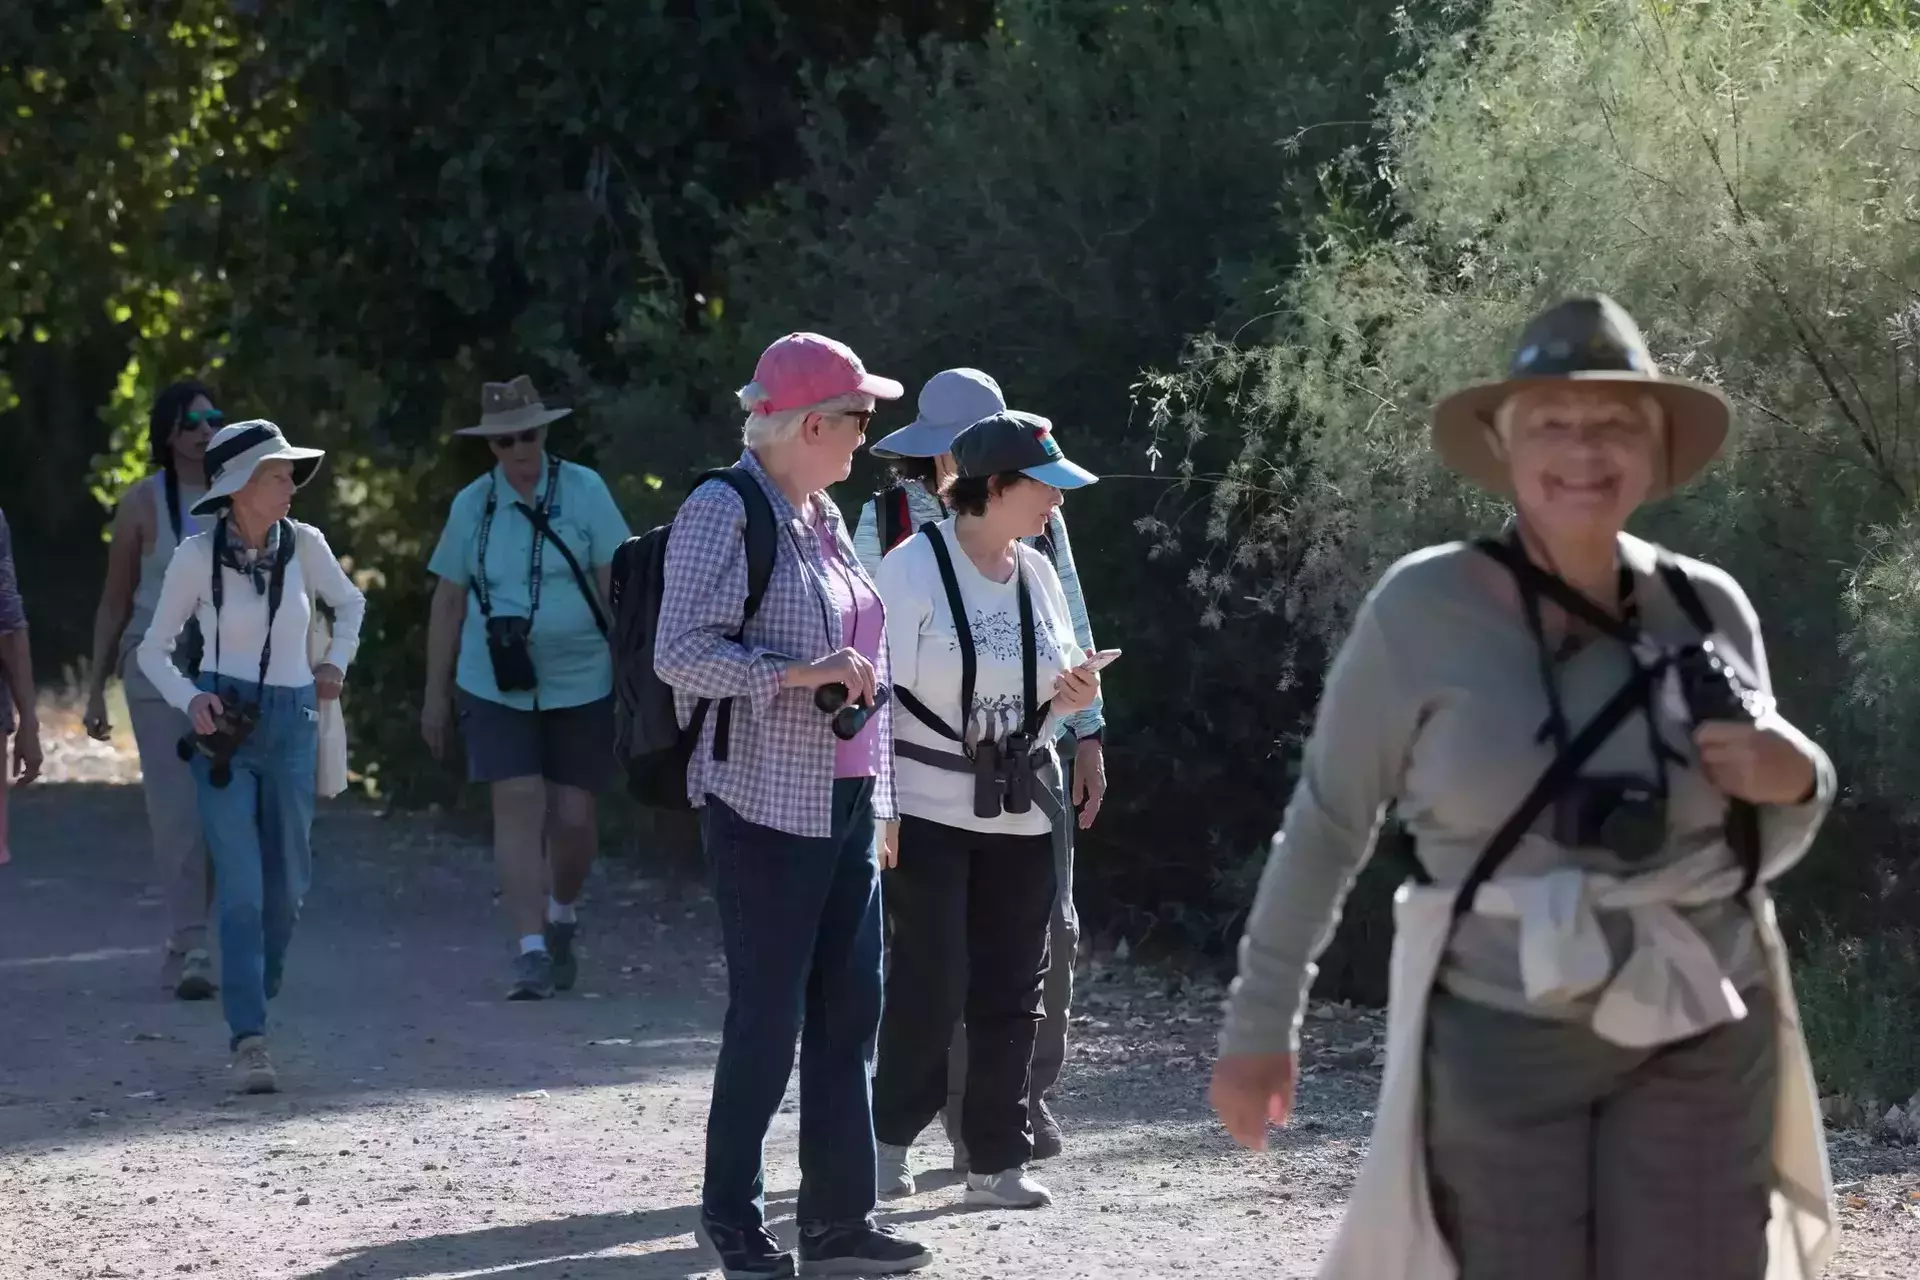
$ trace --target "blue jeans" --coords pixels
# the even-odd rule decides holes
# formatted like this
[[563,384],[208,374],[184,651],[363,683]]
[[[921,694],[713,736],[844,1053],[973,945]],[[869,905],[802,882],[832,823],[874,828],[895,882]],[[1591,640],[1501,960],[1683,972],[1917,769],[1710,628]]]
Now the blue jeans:
[[[233,1044],[266,1031],[266,1003],[279,991],[292,932],[311,879],[310,833],[315,809],[317,762],[316,692],[312,686],[299,689],[269,685],[260,692],[260,720],[232,759],[232,780],[225,788],[212,785],[209,761],[197,755],[191,764],[214,872],[217,917],[222,953],[220,993]],[[253,694],[253,685],[207,675],[200,686],[219,695],[224,703]]]
[[800,1188],[796,1215],[803,1224],[865,1221],[876,1204],[876,1154],[872,1115],[871,1068],[881,1009],[882,939],[879,874],[874,848],[873,781],[869,779],[834,783],[832,835],[807,839],[750,823],[711,796],[702,811],[702,836],[712,867],[728,969],[729,999],[708,1121],[703,1214],[720,1225],[749,1230],[764,1224],[764,1139],[792,1074],[796,1039],[800,1040]]

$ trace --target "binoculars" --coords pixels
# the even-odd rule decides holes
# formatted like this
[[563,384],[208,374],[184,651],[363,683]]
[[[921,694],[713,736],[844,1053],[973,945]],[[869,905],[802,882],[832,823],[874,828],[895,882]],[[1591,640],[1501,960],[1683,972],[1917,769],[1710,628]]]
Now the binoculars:
[[850,741],[857,736],[869,721],[889,701],[890,689],[884,685],[878,686],[873,702],[848,703],[848,687],[840,682],[818,687],[814,700],[817,709],[832,716],[831,728],[836,737],[843,741]]
[[1021,815],[1030,812],[1033,806],[1034,769],[1032,757],[1036,746],[1031,736],[1025,733],[1013,733],[998,739],[983,739],[976,745],[973,756],[974,810],[976,817],[987,819],[998,817],[1003,813]]

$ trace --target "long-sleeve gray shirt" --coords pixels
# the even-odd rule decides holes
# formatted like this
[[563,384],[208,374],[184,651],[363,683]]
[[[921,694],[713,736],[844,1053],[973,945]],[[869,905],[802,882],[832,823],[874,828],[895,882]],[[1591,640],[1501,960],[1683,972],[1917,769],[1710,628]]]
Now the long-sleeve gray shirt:
[[[1391,802],[1415,838],[1420,862],[1439,885],[1458,884],[1554,758],[1554,745],[1540,735],[1550,711],[1536,644],[1508,570],[1465,543],[1415,553],[1389,570],[1366,600],[1331,668],[1282,830],[1274,841],[1241,946],[1221,1047],[1228,1052],[1277,1052],[1297,1047],[1299,1019],[1318,956],[1332,937],[1345,895],[1372,850],[1384,812]],[[1631,866],[1603,848],[1569,848],[1536,833],[1522,838],[1500,875],[1531,876],[1566,867],[1616,875],[1634,875],[1716,846],[1735,864],[1723,832],[1727,799],[1700,773],[1686,728],[1663,723],[1662,738],[1685,759],[1668,768],[1667,841],[1657,855]],[[1528,1005],[1520,978],[1516,922],[1468,914],[1453,935],[1439,981],[1460,996],[1518,1011],[1548,1013]],[[1809,804],[1762,810],[1763,876],[1771,880],[1798,857],[1830,806],[1836,783],[1826,754],[1775,714],[1764,723],[1799,742],[1816,762],[1817,790]],[[1555,663],[1555,679],[1567,719],[1577,732],[1630,678],[1633,658],[1620,642],[1600,637]],[[1740,586],[1718,569],[1680,559],[1720,632],[1770,695],[1771,683],[1757,619]],[[1748,990],[1763,979],[1763,963],[1745,905],[1731,899],[1685,912],[1737,987]],[[1696,642],[1699,636],[1657,575],[1654,547],[1623,536],[1622,557],[1634,569],[1643,630],[1673,644]],[[1595,755],[1582,772],[1657,778],[1647,719],[1635,713]],[[1632,944],[1624,917],[1602,918],[1618,966]]]

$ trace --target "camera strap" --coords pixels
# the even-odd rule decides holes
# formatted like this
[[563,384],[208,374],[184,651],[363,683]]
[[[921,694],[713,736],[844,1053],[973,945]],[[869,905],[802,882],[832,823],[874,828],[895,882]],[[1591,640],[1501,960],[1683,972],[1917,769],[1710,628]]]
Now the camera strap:
[[[266,593],[267,607],[266,628],[261,650],[255,701],[263,695],[271,660],[274,623],[283,600],[287,568],[296,552],[296,533],[291,521],[283,519],[275,526],[277,539]],[[214,640],[214,671],[219,670],[221,650],[221,613],[224,601],[224,575],[229,545],[230,516],[221,515],[213,532],[213,568],[210,585],[211,601],[215,615]]]
[[[491,595],[487,582],[487,559],[491,532],[498,507],[499,478],[497,474],[490,474],[490,483],[479,531],[477,549],[477,571],[472,586],[484,618],[492,618]],[[539,533],[540,521],[534,521],[535,531],[531,539],[528,621],[530,625],[538,609],[541,596],[543,559],[545,540]],[[547,483],[537,510],[543,520],[552,508],[556,496],[562,463],[557,456],[549,454]],[[600,615],[596,606],[596,621]]]

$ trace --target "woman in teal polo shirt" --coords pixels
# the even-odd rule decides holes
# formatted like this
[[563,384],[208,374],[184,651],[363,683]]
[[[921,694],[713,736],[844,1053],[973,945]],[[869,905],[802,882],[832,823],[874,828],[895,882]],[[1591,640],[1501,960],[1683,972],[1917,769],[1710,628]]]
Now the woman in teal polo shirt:
[[575,985],[576,901],[590,869],[597,843],[595,796],[614,780],[611,654],[605,636],[612,557],[630,531],[601,476],[587,468],[552,457],[545,449],[548,425],[572,410],[545,408],[528,377],[484,386],[482,422],[457,434],[486,438],[499,465],[458,494],[429,567],[439,580],[432,602],[422,732],[436,759],[443,755],[456,707],[472,780],[491,787],[496,859],[519,944],[509,999],[538,1000]]

